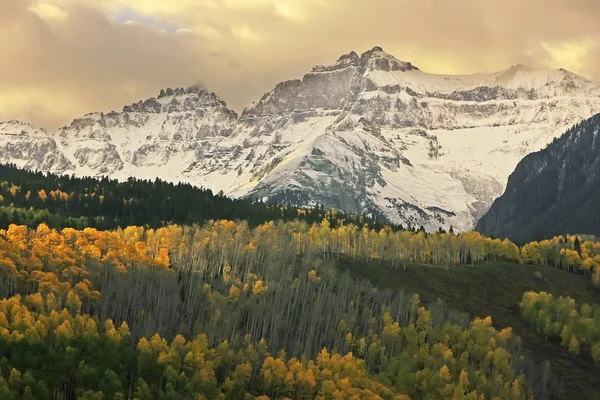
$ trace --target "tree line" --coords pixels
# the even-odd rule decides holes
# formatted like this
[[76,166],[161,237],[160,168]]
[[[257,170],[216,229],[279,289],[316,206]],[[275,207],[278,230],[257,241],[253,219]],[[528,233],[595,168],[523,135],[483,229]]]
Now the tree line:
[[572,273],[590,276],[592,284],[596,287],[600,288],[600,243],[593,235],[561,235],[548,240],[544,240],[539,242],[535,241],[524,245],[521,249],[521,262],[531,264],[548,265],[556,267]]
[[493,261],[504,260],[529,264],[552,265],[571,272],[590,275],[593,284],[600,288],[600,244],[591,236],[560,236],[552,239],[529,243],[519,247],[508,240],[491,239],[473,231],[455,235],[453,230],[428,233],[423,230],[386,223],[382,217],[359,216],[334,210],[326,210],[321,205],[308,209],[234,199],[186,184],[174,184],[159,180],[151,181],[131,178],[124,182],[102,178],[78,178],[24,170],[11,165],[0,165],[0,229],[7,229],[10,224],[25,225],[35,229],[40,223],[59,230],[65,227],[80,229],[90,227],[107,230],[130,226],[157,228],[173,224],[186,225],[203,224],[211,220],[245,221],[252,228],[271,221],[303,221],[310,227],[327,222],[327,227],[336,231],[321,237],[324,255],[341,253],[385,260],[395,266],[411,262],[441,265],[471,264],[484,260]]
[[55,229],[69,227],[80,229],[91,227],[107,230],[130,226],[145,226],[155,228],[172,224],[202,224],[210,219],[246,220],[251,227],[273,220],[289,221],[299,219],[312,223],[328,218],[332,224],[350,223],[365,224],[372,228],[379,229],[385,225],[391,226],[396,231],[403,227],[387,224],[381,216],[356,215],[334,210],[327,210],[321,205],[306,209],[241,199],[232,199],[220,193],[216,194],[209,190],[182,183],[175,184],[157,179],[153,181],[131,178],[121,182],[107,178],[83,178],[42,173],[20,169],[13,165],[0,165],[0,229],[7,229],[10,224],[25,225],[34,228],[42,222]]

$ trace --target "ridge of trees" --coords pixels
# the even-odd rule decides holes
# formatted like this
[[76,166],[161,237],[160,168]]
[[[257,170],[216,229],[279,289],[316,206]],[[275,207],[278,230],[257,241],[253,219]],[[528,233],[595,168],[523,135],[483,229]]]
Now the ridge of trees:
[[[43,223],[58,230],[64,227],[110,229],[129,226],[143,226],[153,228],[175,224],[184,225],[203,224],[208,221],[222,219],[246,221],[251,228],[272,221],[288,221],[301,220],[311,225],[327,220],[330,228],[336,228],[336,235],[347,238],[347,243],[341,243],[339,238],[333,241],[342,248],[333,251],[379,257],[393,263],[419,262],[446,265],[474,263],[486,259],[552,265],[573,273],[588,274],[596,287],[600,287],[600,243],[592,236],[563,235],[547,240],[532,242],[519,247],[508,240],[491,239],[473,231],[456,236],[451,228],[448,234],[442,230],[429,234],[422,228],[415,233],[412,228],[390,240],[389,231],[395,232],[404,231],[403,226],[387,224],[383,219],[358,216],[333,210],[325,210],[321,205],[311,209],[287,207],[241,199],[233,199],[185,184],[174,184],[159,180],[151,181],[131,178],[124,183],[106,178],[79,178],[28,171],[12,165],[0,165],[0,229],[7,229],[10,224],[23,225],[34,228]],[[364,254],[366,248],[354,249],[358,235],[363,235],[365,241],[377,242],[381,247],[372,254]]]
[[528,264],[550,265],[572,273],[590,276],[592,283],[595,287],[600,288],[600,242],[592,235],[562,235],[546,240],[532,242],[524,245],[521,249],[521,262]]
[[125,181],[119,181],[106,178],[82,178],[71,176],[48,174],[21,169],[11,164],[0,164],[0,228],[5,229],[12,223],[34,228],[42,222],[55,229],[70,227],[80,229],[91,227],[102,229],[112,229],[129,226],[145,226],[156,228],[170,224],[188,225],[201,224],[211,219],[246,220],[252,227],[269,221],[302,219],[310,223],[319,222],[328,217],[333,225],[345,223],[367,224],[371,228],[379,229],[385,225],[399,231],[403,226],[388,224],[382,216],[355,215],[335,210],[327,210],[321,205],[306,209],[252,201],[248,199],[233,199],[225,196],[221,193],[215,194],[209,189],[198,188],[186,183],[175,184],[157,179],[153,181],[131,178]]

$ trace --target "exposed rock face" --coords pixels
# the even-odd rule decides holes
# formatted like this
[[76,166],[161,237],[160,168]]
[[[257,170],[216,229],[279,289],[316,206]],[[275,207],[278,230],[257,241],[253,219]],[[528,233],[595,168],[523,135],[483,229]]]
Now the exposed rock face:
[[518,165],[509,178],[506,190],[502,196],[495,201],[489,211],[479,220],[477,228],[486,234],[522,242],[545,239],[564,234],[589,234],[600,235],[600,217],[598,211],[600,200],[600,113],[574,127],[543,150],[528,155]]
[[[600,85],[564,70],[539,71],[518,65],[497,73],[462,76],[431,75],[376,48],[359,55],[354,51],[342,56],[332,65],[315,67],[301,79],[282,82],[243,112],[239,118],[214,94],[197,87],[163,90],[158,97],[126,106],[121,113],[91,114],[76,120],[68,127],[51,134],[30,127],[29,137],[20,139],[9,132],[20,132],[17,122],[1,125],[0,160],[48,171],[86,175],[109,175],[122,179],[132,176],[190,182],[232,195],[309,205],[319,203],[351,211],[385,215],[395,222],[435,229],[452,225],[457,230],[470,230],[505,188],[507,177],[522,157],[543,147],[570,126],[600,111]],[[25,150],[23,143],[36,143],[38,151]]]
[[45,130],[37,128],[30,124],[17,121],[0,122],[0,160],[16,164],[20,167],[30,169],[37,169],[47,171],[52,171],[58,173],[65,173],[73,169],[74,165],[70,160],[65,157],[63,153],[58,147],[56,142]]

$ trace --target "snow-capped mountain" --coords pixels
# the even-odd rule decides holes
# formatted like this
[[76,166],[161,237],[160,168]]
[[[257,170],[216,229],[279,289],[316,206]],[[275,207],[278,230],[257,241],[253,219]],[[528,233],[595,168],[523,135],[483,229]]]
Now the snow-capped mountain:
[[600,84],[563,70],[537,70],[518,65],[496,73],[458,76],[428,74],[376,47],[360,55],[352,52],[341,57],[332,65],[316,67],[301,79],[283,82],[243,111],[239,117],[214,94],[196,87],[163,91],[158,97],[124,107],[122,113],[90,114],[55,132],[47,132],[15,121],[0,124],[0,161],[53,172],[83,175],[108,175],[122,179],[131,176],[189,182],[233,195],[310,205],[317,203],[350,211],[382,214],[395,222],[435,229],[452,225],[457,230],[469,230],[504,190],[507,178],[522,157],[545,146],[572,125],[600,111]]

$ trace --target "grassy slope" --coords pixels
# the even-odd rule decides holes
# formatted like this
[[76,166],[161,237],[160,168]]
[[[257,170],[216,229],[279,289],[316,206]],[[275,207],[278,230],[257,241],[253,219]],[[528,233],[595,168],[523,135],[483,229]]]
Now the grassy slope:
[[[409,266],[404,270],[394,270],[381,266],[376,262],[355,261],[351,259],[341,259],[338,266],[343,270],[349,270],[353,275],[369,279],[375,285],[382,288],[403,289],[410,293],[418,293],[424,303],[441,299],[454,308],[469,313],[474,316],[491,316],[495,326],[499,328],[510,326],[521,336],[524,350],[532,353],[536,361],[549,360],[551,364],[553,373],[563,381],[564,389],[562,399],[600,399],[600,368],[594,365],[592,361],[581,356],[573,357],[559,343],[546,340],[530,329],[521,317],[518,306],[524,292],[529,290],[549,292],[557,296],[570,296],[578,302],[584,302],[600,304],[600,294],[591,286],[589,277],[576,276],[552,267],[518,265],[509,263],[488,263],[475,266],[465,266],[449,268],[428,266]],[[542,273],[542,279],[535,276],[536,270]]]

